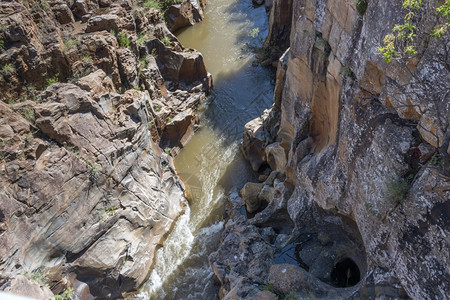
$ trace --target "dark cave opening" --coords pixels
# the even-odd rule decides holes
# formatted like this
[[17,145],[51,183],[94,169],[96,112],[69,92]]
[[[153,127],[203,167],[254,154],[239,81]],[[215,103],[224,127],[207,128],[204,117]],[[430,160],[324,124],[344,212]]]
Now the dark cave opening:
[[333,268],[330,277],[331,281],[335,286],[344,288],[345,287],[350,287],[356,285],[360,280],[360,271],[357,265],[352,259],[348,258],[344,258],[337,262]]

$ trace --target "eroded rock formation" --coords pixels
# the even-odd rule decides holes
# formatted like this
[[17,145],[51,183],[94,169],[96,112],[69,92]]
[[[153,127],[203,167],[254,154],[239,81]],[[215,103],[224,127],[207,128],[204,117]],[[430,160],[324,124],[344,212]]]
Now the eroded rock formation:
[[0,6],[0,89],[2,98],[0,103],[0,286],[10,292],[33,287],[22,275],[49,285],[53,293],[59,294],[70,289],[83,299],[92,297],[117,298],[128,292],[135,291],[146,279],[152,267],[154,253],[186,205],[183,185],[176,175],[169,153],[173,147],[181,147],[192,137],[197,120],[195,109],[211,87],[211,76],[207,73],[201,54],[191,49],[184,49],[167,28],[158,10],[144,7],[142,1],[101,1],[79,0],[72,3],[53,1],[1,1]]
[[[247,184],[241,192],[243,200],[231,197],[235,206],[245,205],[253,213],[248,215],[247,226],[256,226],[255,232],[274,250],[274,257],[267,258],[272,266],[261,268],[257,278],[243,266],[236,270],[230,258],[222,253],[235,233],[225,230],[220,248],[210,258],[214,271],[222,284],[221,295],[224,299],[253,299],[291,295],[296,298],[369,299],[380,298],[447,299],[450,292],[450,246],[448,238],[450,234],[449,145],[449,105],[448,33],[439,40],[428,36],[438,20],[434,10],[436,3],[429,1],[423,11],[417,55],[409,59],[400,59],[387,64],[377,50],[384,37],[405,16],[400,4],[378,0],[367,1],[367,10],[357,6],[356,1],[338,0],[293,1],[290,32],[289,48],[279,61],[273,110],[264,117],[264,123],[256,127],[257,119],[247,125],[244,137],[243,152],[254,169],[261,172],[260,183]],[[272,16],[290,1],[274,1],[271,16],[276,28],[286,16]],[[268,183],[265,167],[279,172],[276,180]],[[257,252],[236,257],[249,267],[248,256],[258,261]],[[243,219],[237,208],[233,222]]]

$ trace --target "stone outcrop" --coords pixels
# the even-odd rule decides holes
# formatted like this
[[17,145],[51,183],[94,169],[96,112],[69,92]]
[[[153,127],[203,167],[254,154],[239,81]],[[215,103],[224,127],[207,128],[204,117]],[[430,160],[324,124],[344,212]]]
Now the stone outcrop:
[[[327,0],[293,1],[290,27],[289,48],[279,61],[274,106],[262,125],[254,127],[255,120],[247,125],[244,135],[243,152],[255,170],[260,172],[260,181],[264,183],[271,168],[282,174],[276,183],[265,183],[257,199],[263,195],[268,205],[264,208],[260,202],[249,201],[243,192],[244,203],[259,204],[257,214],[249,214],[248,223],[261,227],[260,232],[275,251],[275,261],[262,282],[251,280],[245,273],[242,280],[225,286],[227,293],[223,298],[231,297],[256,285],[282,297],[291,294],[299,298],[367,299],[380,298],[447,299],[450,292],[449,269],[449,198],[449,130],[448,83],[450,79],[448,69],[448,33],[440,40],[428,37],[437,20],[433,4],[423,8],[423,21],[419,24],[418,55],[408,59],[397,59],[386,65],[377,49],[395,24],[402,22],[404,14],[399,3],[388,3],[384,1],[368,1],[367,10],[357,6],[355,1]],[[281,21],[286,15],[276,15],[284,1],[274,1],[271,19]],[[241,299],[254,299],[254,291],[235,297]],[[227,262],[215,257],[214,264]],[[271,21],[272,31],[280,29]],[[231,233],[224,233],[223,240]]]
[[38,288],[36,281],[50,285],[49,297],[71,291],[80,299],[105,298],[118,298],[137,289],[146,279],[151,269],[155,251],[162,243],[186,204],[183,185],[175,173],[169,149],[184,146],[194,133],[198,119],[195,109],[211,88],[212,80],[204,65],[201,53],[184,48],[166,26],[158,10],[142,7],[142,1],[79,0],[70,2],[51,0],[45,1],[1,1],[0,6],[0,67],[0,121],[0,286],[3,291],[18,292],[28,286],[31,292]]
[[5,289],[5,292],[11,294],[24,296],[40,300],[50,300],[54,299],[54,295],[49,288],[32,280],[28,279],[24,275],[19,275],[12,280],[10,285]]
[[206,0],[185,0],[180,4],[176,4],[169,7],[165,13],[165,19],[169,28],[171,32],[175,32],[175,31],[184,27],[190,26],[195,24],[203,20],[204,16],[203,10],[206,4]]

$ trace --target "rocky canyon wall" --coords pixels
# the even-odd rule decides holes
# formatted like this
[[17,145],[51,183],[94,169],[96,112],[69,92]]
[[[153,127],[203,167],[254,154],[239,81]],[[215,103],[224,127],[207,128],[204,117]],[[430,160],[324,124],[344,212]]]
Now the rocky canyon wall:
[[144,5],[143,1],[1,1],[0,9],[0,176],[0,289],[39,298],[29,280],[38,281],[45,292],[43,298],[72,290],[78,298],[89,299],[89,293],[100,298],[117,298],[128,292],[135,291],[146,279],[152,267],[154,253],[186,205],[183,185],[176,175],[170,154],[187,142],[192,135],[197,121],[195,108],[211,88],[211,76],[207,73],[201,54],[192,49],[184,49],[166,26],[159,11]]
[[[247,183],[240,193],[242,200],[236,195],[230,198],[237,209],[243,204],[254,214],[247,219],[236,210],[225,231],[221,248],[209,258],[222,284],[221,296],[225,299],[260,299],[265,297],[294,295],[298,297],[360,299],[387,298],[446,299],[450,293],[450,253],[449,234],[450,200],[448,155],[449,123],[449,99],[448,33],[440,39],[430,38],[431,29],[440,21],[435,12],[437,2],[425,1],[419,25],[418,52],[414,57],[385,63],[377,50],[394,25],[402,22],[405,13],[400,1],[369,0],[366,7],[360,7],[354,0],[304,0],[292,2],[292,9],[289,48],[278,63],[274,107],[263,116],[264,124],[254,120],[245,127],[243,151],[255,170],[261,172],[260,183]],[[248,269],[236,268],[231,257],[223,253],[232,240],[245,246],[249,239],[257,240],[259,244],[244,254],[241,260]],[[340,263],[349,258],[359,267],[357,283],[349,285],[353,275],[351,267],[347,267],[343,286],[335,276]],[[283,255],[289,245],[295,248],[291,254],[296,257],[286,264]],[[271,19],[271,26],[278,26],[283,15]],[[240,226],[253,228],[253,233],[244,235]],[[291,1],[275,1],[274,8]],[[255,255],[266,246],[274,252],[263,250],[264,255]]]

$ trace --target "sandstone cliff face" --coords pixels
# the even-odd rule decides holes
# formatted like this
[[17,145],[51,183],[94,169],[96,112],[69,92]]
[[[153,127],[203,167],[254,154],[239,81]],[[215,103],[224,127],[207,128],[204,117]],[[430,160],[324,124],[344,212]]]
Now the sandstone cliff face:
[[169,152],[172,147],[182,147],[193,134],[197,118],[194,110],[211,86],[211,80],[199,52],[184,49],[169,31],[157,10],[142,7],[142,1],[54,1],[1,1],[0,6],[1,17],[0,78],[0,182],[0,285],[9,290],[19,290],[11,279],[24,273],[34,278],[40,273],[40,281],[48,283],[54,293],[60,293],[69,286],[86,296],[90,293],[98,297],[116,298],[127,292],[135,291],[147,277],[151,269],[155,250],[159,246],[186,204],[183,185],[176,175]]
[[[246,206],[261,210],[246,222],[259,226],[271,226],[278,233],[274,248],[290,244],[302,246],[294,252],[308,265],[294,270],[290,267],[273,266],[263,281],[253,281],[261,284],[270,283],[280,295],[292,291],[301,296],[344,298],[410,297],[416,299],[446,299],[450,293],[449,233],[450,200],[448,155],[449,125],[449,104],[448,33],[440,40],[430,38],[429,33],[438,20],[433,12],[435,3],[427,3],[421,20],[418,53],[416,57],[386,64],[377,50],[384,37],[404,16],[400,4],[378,0],[368,1],[367,10],[358,11],[355,0],[305,0],[293,2],[290,47],[279,63],[274,106],[264,126],[256,128],[248,124],[244,138],[244,152],[257,171],[265,163],[286,176],[282,186],[263,177],[261,187],[249,196],[245,186],[241,193]],[[332,275],[337,262],[350,257],[359,268],[361,280],[351,288],[338,289]],[[324,242],[324,233],[334,232],[332,223],[340,227],[353,244],[359,244],[363,251],[357,255],[349,246],[338,251]],[[248,273],[216,274],[225,284],[224,296],[237,285],[237,278],[251,281]],[[305,249],[319,243],[324,251],[313,260]],[[226,259],[213,256],[212,267],[228,266]],[[260,297],[257,290],[241,294],[238,298]],[[330,243],[342,242],[342,236],[332,233]],[[323,273],[310,270],[326,260]],[[294,223],[286,230],[278,225],[282,220]],[[308,241],[298,242],[306,233],[312,235]],[[255,145],[268,145],[265,149],[254,151]],[[286,151],[281,153],[271,150],[280,146]],[[290,233],[287,243],[283,243],[285,231]],[[265,190],[275,189],[279,192],[268,194]],[[331,284],[324,288],[321,281]],[[352,226],[345,226],[349,218]],[[274,138],[266,138],[269,132]]]

